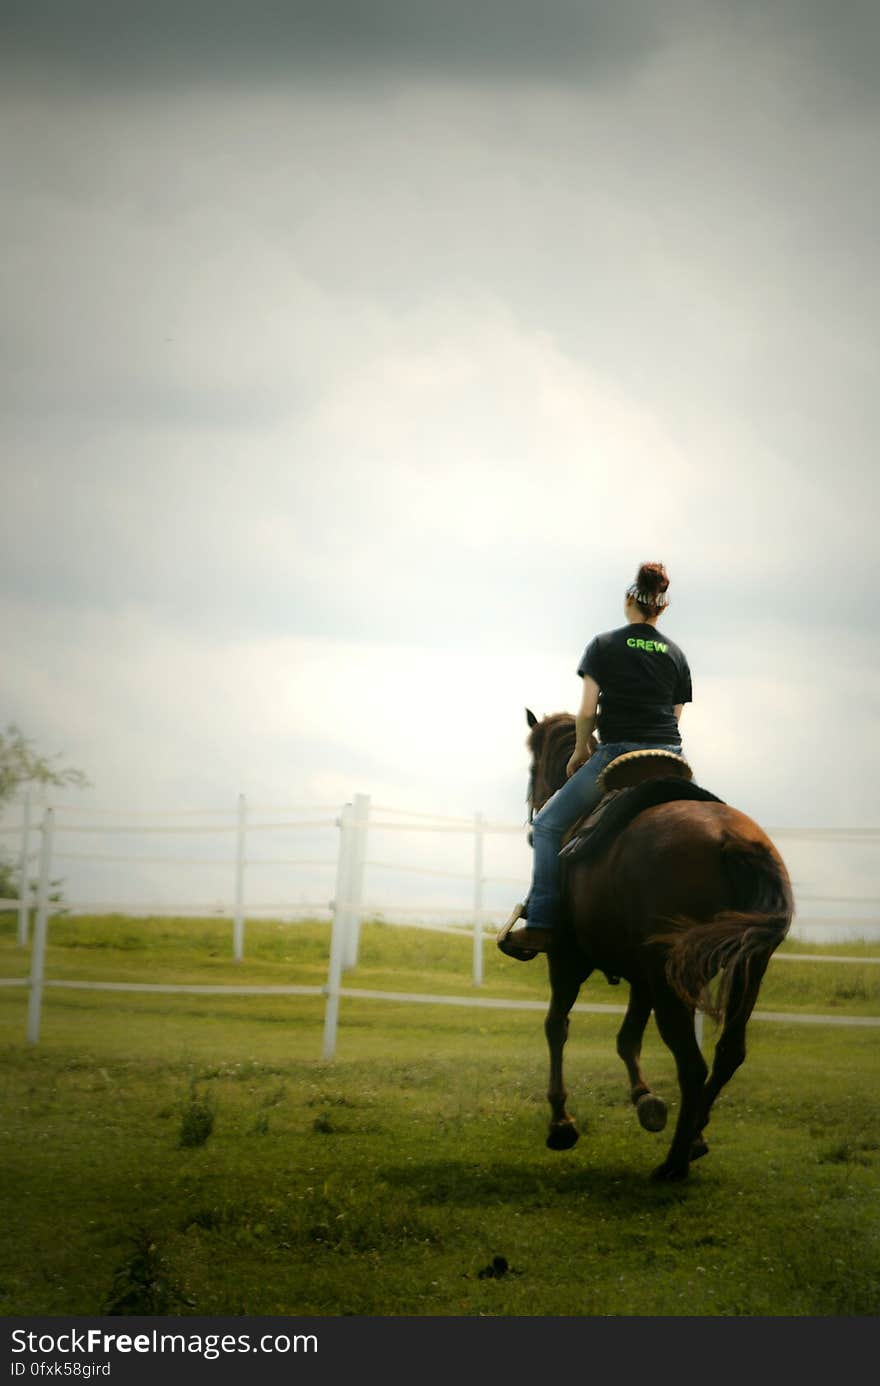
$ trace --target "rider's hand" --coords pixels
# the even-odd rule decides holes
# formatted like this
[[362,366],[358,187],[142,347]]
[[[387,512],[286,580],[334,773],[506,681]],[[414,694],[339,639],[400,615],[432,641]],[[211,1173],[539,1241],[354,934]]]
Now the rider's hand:
[[566,767],[566,777],[569,778],[590,759],[590,752],[588,751],[579,753],[575,751],[570,758]]

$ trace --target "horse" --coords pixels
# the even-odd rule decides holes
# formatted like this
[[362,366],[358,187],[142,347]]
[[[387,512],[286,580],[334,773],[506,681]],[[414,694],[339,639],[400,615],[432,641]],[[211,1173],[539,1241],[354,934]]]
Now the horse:
[[[656,1181],[675,1181],[687,1178],[691,1162],[709,1153],[704,1133],[715,1098],[746,1058],[745,1033],[769,959],[788,932],[793,911],[791,881],[781,856],[764,831],[745,814],[717,800],[701,802],[671,800],[639,811],[593,860],[566,859],[555,941],[548,953],[551,998],[544,1025],[550,1058],[548,1097],[552,1116],[546,1143],[554,1151],[571,1148],[580,1135],[567,1109],[562,1060],[570,1013],[582,985],[594,970],[629,983],[629,1002],[617,1039],[617,1051],[627,1070],[631,1099],[643,1129],[661,1131],[667,1120],[666,1104],[651,1088],[640,1066],[641,1041],[652,1010],[661,1037],[675,1058],[680,1094],[679,1116],[666,1158],[651,1173]],[[566,765],[575,745],[575,719],[568,713],[551,714],[540,721],[526,708],[530,757],[529,819],[565,781]],[[710,1073],[694,1031],[697,1007],[722,1024]],[[714,995],[708,986],[722,969]]]

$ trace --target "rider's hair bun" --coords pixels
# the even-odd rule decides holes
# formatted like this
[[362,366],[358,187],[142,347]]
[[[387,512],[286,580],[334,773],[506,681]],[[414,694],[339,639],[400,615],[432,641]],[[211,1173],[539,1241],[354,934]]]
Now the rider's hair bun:
[[640,565],[635,582],[627,590],[627,596],[635,600],[643,615],[655,615],[669,603],[665,594],[669,586],[669,578],[664,565],[660,562],[645,562]]
[[636,579],[636,585],[640,592],[648,594],[660,594],[665,593],[669,586],[669,577],[664,565],[660,562],[647,562],[641,564]]

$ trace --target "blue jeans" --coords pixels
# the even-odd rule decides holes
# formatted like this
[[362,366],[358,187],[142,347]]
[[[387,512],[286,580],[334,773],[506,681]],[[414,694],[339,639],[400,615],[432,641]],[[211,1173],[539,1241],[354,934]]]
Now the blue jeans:
[[532,882],[527,900],[527,927],[553,928],[556,921],[559,891],[559,870],[558,857],[564,832],[584,814],[596,807],[603,796],[595,783],[602,770],[616,757],[630,751],[643,749],[666,750],[681,755],[681,745],[646,746],[644,742],[605,743],[556,791],[535,816],[532,823],[532,840],[534,853]]

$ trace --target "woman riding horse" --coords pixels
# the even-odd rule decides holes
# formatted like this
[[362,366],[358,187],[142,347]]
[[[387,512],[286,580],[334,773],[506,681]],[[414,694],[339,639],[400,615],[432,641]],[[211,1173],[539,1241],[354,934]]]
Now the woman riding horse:
[[[640,565],[635,581],[626,591],[624,607],[627,625],[596,636],[586,648],[577,670],[583,681],[581,706],[576,718],[576,745],[566,767],[566,781],[532,819],[533,875],[526,906],[518,905],[497,938],[500,950],[525,962],[552,947],[559,901],[559,852],[564,832],[598,804],[602,796],[597,777],[616,756],[639,749],[661,750],[681,755],[679,723],[684,704],[692,699],[690,670],[684,653],[671,639],[656,636],[657,621],[668,605],[669,578],[663,563],[651,562]],[[594,727],[598,730],[600,746],[592,752]]]

